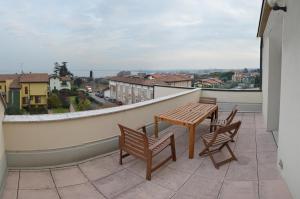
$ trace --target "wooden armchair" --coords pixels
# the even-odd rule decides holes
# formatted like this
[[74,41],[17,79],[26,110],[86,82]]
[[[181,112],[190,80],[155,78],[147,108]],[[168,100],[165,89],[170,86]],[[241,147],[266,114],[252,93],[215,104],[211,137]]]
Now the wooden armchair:
[[211,127],[211,131],[215,131],[217,127],[223,127],[228,125],[231,124],[235,116],[238,111],[238,107],[236,104],[230,113],[227,117],[226,119],[216,119],[212,120],[210,125]]
[[[220,166],[225,164],[233,160],[237,160],[229,145],[228,144],[233,138],[237,133],[240,127],[241,123],[241,121],[239,121],[224,127],[220,127],[214,132],[203,135],[201,138],[205,147],[199,155],[201,156],[208,155],[212,161],[216,169],[219,169]],[[227,159],[220,162],[216,162],[213,157],[213,154],[221,151],[223,147],[227,148],[231,156],[231,157]],[[232,132],[231,136],[227,136],[226,132]]]
[[[151,173],[157,169],[165,163],[170,160],[176,161],[175,142],[174,133],[168,133],[164,134],[161,138],[155,139],[157,138],[148,137],[146,134],[146,126],[141,128],[143,132],[140,132],[136,130],[131,129],[120,124],[117,126],[119,126],[121,133],[119,137],[120,159],[120,163],[122,166],[122,159],[128,155],[132,155],[138,158],[143,160],[147,162],[146,177],[147,180],[151,180]],[[156,166],[152,167],[152,159],[162,151],[169,146],[171,147],[171,155],[164,160],[159,163]],[[123,155],[123,151],[127,153]]]
[[199,103],[210,104],[216,104],[217,100],[216,98],[208,97],[201,97],[200,96]]

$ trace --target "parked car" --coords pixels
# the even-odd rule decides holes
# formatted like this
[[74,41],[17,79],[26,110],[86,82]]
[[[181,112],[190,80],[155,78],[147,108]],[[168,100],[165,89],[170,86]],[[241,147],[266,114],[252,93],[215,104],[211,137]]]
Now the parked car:
[[122,105],[124,104],[120,101],[117,101],[116,104],[118,105]]

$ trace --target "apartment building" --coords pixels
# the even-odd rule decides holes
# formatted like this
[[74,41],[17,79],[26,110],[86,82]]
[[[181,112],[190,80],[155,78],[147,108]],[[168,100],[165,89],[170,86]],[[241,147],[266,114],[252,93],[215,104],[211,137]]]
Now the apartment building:
[[48,82],[49,82],[47,73],[30,73],[26,74],[0,74],[0,90],[1,94],[4,98],[9,106],[17,107],[20,109],[30,106],[47,106],[48,90]]
[[147,75],[146,78],[151,79],[153,79],[161,81],[166,83],[167,85],[175,87],[191,87],[192,85],[193,76],[184,74],[162,74],[158,73],[160,74],[155,74]]
[[118,76],[110,78],[109,84],[110,92],[110,97],[125,104],[130,104],[144,101],[148,100],[153,99],[154,94],[154,85],[159,85],[177,87],[191,87],[192,83],[192,77],[187,75],[181,74],[150,74],[152,75],[138,76]]
[[153,99],[154,95],[154,85],[168,85],[164,82],[162,82],[158,80],[152,79],[147,79],[139,77],[134,76],[122,77],[117,77],[119,76],[110,78],[109,84],[110,92],[110,96],[111,98],[121,102],[124,104],[131,104]]

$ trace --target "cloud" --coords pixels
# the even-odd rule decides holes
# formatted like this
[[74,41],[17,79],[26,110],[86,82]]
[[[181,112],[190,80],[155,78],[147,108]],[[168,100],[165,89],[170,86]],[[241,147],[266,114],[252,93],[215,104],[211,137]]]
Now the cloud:
[[27,1],[16,0],[0,1],[0,43],[6,45],[0,52],[0,72],[5,65],[13,68],[20,63],[32,71],[41,70],[41,66],[48,71],[52,69],[52,62],[63,60],[69,61],[75,71],[93,67],[99,69],[107,67],[118,69],[124,67],[140,69],[165,68],[204,68],[210,66],[229,68],[238,67],[257,67],[259,62],[259,41],[255,38],[261,3],[259,0],[183,0],[154,0],[150,1],[142,0],[80,0],[74,1],[68,0],[62,1],[58,0],[48,1],[31,0]]

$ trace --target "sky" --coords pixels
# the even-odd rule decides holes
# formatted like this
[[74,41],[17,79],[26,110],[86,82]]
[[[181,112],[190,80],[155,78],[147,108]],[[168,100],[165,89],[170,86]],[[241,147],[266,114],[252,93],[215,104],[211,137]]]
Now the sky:
[[70,70],[76,73],[85,72],[91,69],[96,70],[115,70],[198,69],[221,68],[227,69],[248,67],[253,68],[259,67],[259,40],[256,35],[260,12],[261,0],[62,0],[0,0],[0,73],[17,72],[51,72],[55,62],[68,61]]

